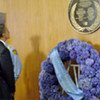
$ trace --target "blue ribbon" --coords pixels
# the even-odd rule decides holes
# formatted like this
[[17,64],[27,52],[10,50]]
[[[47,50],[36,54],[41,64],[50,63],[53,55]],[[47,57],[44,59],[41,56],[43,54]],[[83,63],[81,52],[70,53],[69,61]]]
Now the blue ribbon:
[[49,56],[52,63],[53,64],[56,75],[59,82],[59,83],[65,92],[75,100],[81,100],[83,97],[83,91],[76,87],[75,83],[73,81],[70,76],[68,72],[65,68],[62,61],[61,60],[61,59],[57,50],[58,49],[54,49],[50,54]]

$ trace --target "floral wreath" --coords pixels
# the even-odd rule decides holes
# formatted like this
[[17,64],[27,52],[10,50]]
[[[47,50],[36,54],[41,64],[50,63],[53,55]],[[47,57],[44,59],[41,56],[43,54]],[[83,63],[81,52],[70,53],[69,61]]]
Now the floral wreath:
[[[99,100],[100,98],[100,59],[99,52],[96,51],[93,47],[93,46],[85,42],[79,41],[81,40],[73,39],[69,39],[71,40],[61,42],[55,47],[58,51],[61,59],[63,62],[66,61],[72,60],[76,60],[77,63],[80,67],[81,72],[79,77],[78,80],[80,89],[83,91],[84,95],[84,96],[83,100]],[[61,86],[60,86],[56,76],[54,68],[52,62],[50,60],[49,55],[46,60],[41,64],[41,71],[39,77],[40,95],[40,99],[43,100],[73,100],[73,98],[68,95],[65,95],[60,92]]]

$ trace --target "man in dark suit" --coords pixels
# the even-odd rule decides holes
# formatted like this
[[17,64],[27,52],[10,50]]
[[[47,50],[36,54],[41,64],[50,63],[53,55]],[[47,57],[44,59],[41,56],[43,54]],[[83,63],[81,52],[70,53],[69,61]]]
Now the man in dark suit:
[[8,33],[6,28],[5,25],[5,15],[4,13],[0,13],[0,100],[12,100],[14,99],[15,87],[14,70],[13,72],[13,68],[14,68],[11,58],[10,53],[6,46],[6,42],[5,42],[9,37],[9,33]]

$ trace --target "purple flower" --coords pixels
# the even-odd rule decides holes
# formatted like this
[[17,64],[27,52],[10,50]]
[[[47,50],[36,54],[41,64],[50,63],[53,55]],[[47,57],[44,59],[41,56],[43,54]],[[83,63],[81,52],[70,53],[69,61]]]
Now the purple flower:
[[90,91],[92,95],[96,95],[96,88],[92,88]]
[[74,100],[69,96],[62,96],[60,100]]
[[90,55],[88,51],[84,50],[83,49],[81,55],[83,59],[85,59],[89,58]]
[[85,100],[90,100],[91,96],[91,92],[89,90],[85,90],[84,88],[83,92],[84,90]]
[[93,77],[95,74],[95,70],[92,68],[88,66],[86,66],[82,68],[82,74],[86,75],[84,76]]
[[83,56],[77,56],[76,61],[78,64],[83,64],[84,65],[85,64],[85,60],[81,57]]
[[73,49],[71,52],[70,50],[70,57],[71,59],[75,59],[76,57],[76,53]]
[[95,50],[94,49],[90,49],[91,56],[89,57],[96,60],[97,58],[98,56],[99,58],[99,53]]
[[100,68],[96,73],[96,77],[100,80]]
[[84,48],[82,49],[89,50],[93,48],[92,45],[89,44],[85,42],[81,42],[81,46]]
[[79,85],[82,89],[86,89],[87,90],[91,89],[92,85],[91,83],[91,79],[87,78],[83,78],[85,79],[80,79],[79,81]]
[[52,75],[42,70],[40,74],[39,81],[40,79],[40,85],[44,85],[43,86],[41,86],[45,88],[47,85],[48,84],[50,86],[54,84],[57,84],[58,83],[57,79],[55,75]]
[[95,62],[92,66],[96,71],[100,69],[100,67],[99,63],[97,63]]
[[94,77],[94,79],[93,77],[91,81],[93,86],[96,86],[97,85],[99,81],[97,77]]
[[95,62],[99,64],[100,66],[100,56],[98,57],[97,58]]
[[100,100],[95,96],[93,96],[89,99],[92,100]]
[[85,62],[87,64],[85,65],[91,66],[94,62],[94,60],[89,58],[87,58]]
[[79,54],[81,54],[82,50],[82,47],[80,46],[78,46],[74,48],[76,53]]
[[62,100],[60,98],[62,97],[61,94],[57,93],[53,93],[50,97],[49,96],[47,100]]
[[66,51],[66,45],[65,47],[66,41],[63,42],[61,42],[57,45],[56,49],[57,47],[58,51]]
[[42,62],[41,67],[42,65],[42,70],[44,70],[49,73],[53,73],[52,74],[54,73],[54,69],[52,64],[46,60]]
[[69,40],[69,41],[73,41],[70,43],[74,46],[72,47],[78,47],[76,46],[80,45],[81,41],[80,43],[80,40],[75,39],[71,40],[73,39]]
[[65,61],[70,59],[69,54],[69,52],[63,51],[59,51],[59,54],[61,58],[61,60]]
[[97,85],[96,95],[100,97],[100,85]]

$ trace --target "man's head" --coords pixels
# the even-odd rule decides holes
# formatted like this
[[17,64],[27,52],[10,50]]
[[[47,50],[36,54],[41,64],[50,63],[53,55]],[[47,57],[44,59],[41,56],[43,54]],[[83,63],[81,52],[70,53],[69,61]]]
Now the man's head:
[[5,38],[7,40],[9,37],[9,32],[6,26],[6,14],[1,12],[0,13],[0,38]]

